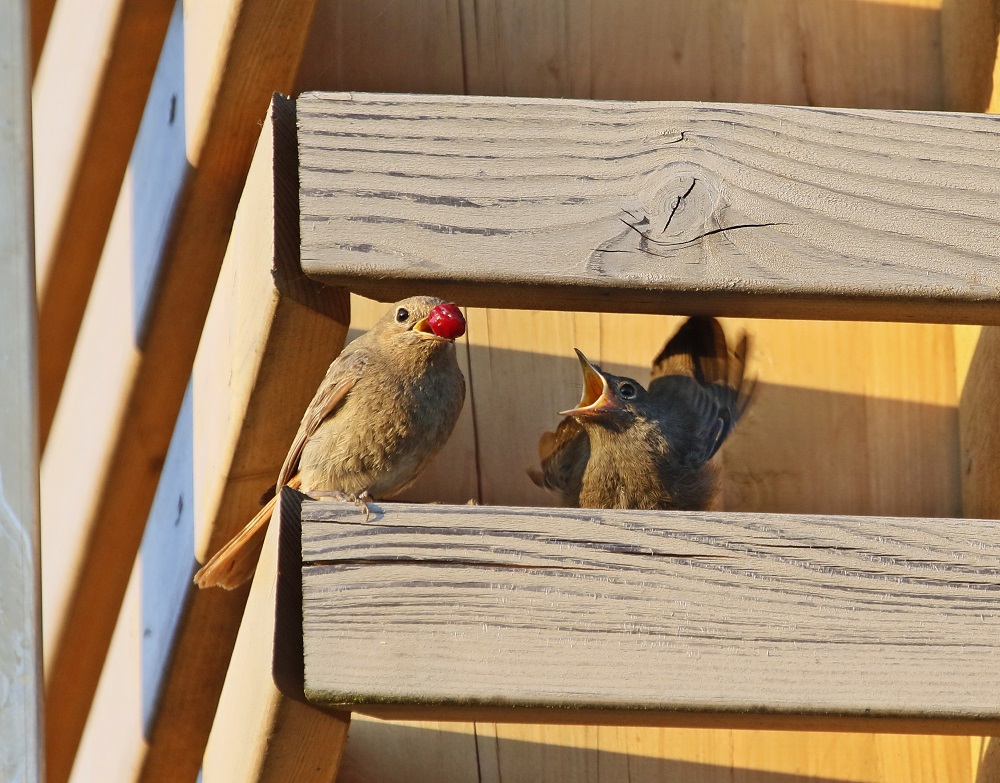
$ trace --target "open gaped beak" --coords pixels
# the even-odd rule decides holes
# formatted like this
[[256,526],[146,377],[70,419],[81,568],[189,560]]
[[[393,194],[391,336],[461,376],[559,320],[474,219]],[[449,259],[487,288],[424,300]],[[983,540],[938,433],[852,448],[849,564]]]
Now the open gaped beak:
[[560,412],[559,415],[570,416],[597,414],[609,407],[615,406],[615,401],[611,393],[606,379],[579,349],[575,349],[579,359],[583,375],[583,390],[581,398],[576,408]]
[[429,316],[422,319],[412,326],[412,330],[424,338],[441,342],[448,342],[449,340],[434,333],[430,325]]

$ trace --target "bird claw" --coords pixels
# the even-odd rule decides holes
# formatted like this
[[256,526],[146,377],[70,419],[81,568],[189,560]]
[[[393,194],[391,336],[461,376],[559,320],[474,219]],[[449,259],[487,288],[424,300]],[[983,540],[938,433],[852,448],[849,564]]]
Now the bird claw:
[[371,514],[371,512],[367,501],[371,499],[371,498],[366,489],[360,495],[354,496],[354,501],[356,505],[360,505],[363,510],[364,518],[366,523],[368,522]]
[[368,502],[372,499],[367,490],[364,491],[359,494],[348,493],[338,490],[328,490],[324,491],[317,491],[309,493],[314,499],[327,499],[342,502],[349,502],[361,507],[366,522],[368,523],[371,513]]

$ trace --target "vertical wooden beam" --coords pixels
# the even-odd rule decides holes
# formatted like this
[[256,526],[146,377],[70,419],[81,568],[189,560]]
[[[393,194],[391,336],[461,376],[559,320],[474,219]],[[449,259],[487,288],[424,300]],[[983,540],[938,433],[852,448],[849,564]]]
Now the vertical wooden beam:
[[[989,425],[1000,413],[1000,395],[997,391],[1000,378],[1000,327],[955,326],[955,337],[959,400],[959,419],[963,512],[966,517],[1000,518],[1000,440],[995,427]],[[943,0],[941,10],[942,40],[942,59],[946,104],[948,111],[1000,112],[1000,0]],[[1000,743],[996,738],[974,737],[970,739],[974,779],[978,783],[995,783],[1000,780]]]
[[[147,524],[139,560],[132,579],[132,605],[123,606],[73,772],[73,781],[117,779],[168,783],[197,777],[246,601],[247,591],[195,590],[191,580],[196,561],[203,562],[256,512],[260,494],[274,479],[306,405],[348,332],[349,306],[347,294],[303,279],[298,264],[297,179],[294,111],[291,102],[276,95],[256,148],[196,357],[188,391],[175,428]],[[103,745],[110,732],[118,736],[116,758],[109,761]],[[102,270],[94,295],[103,296],[106,287]]]
[[41,722],[42,702],[38,520],[38,483],[36,425],[35,332],[31,193],[29,71],[27,0],[16,0],[0,5],[0,533],[0,763],[0,780],[37,781],[43,779]]
[[[171,447],[142,549],[143,570],[157,574],[143,585],[149,643],[143,657],[143,723],[147,728],[134,779],[146,782],[195,778],[200,766],[244,608],[248,591],[196,590],[191,581],[194,562],[204,562],[258,510],[258,497],[275,478],[305,408],[329,365],[344,344],[350,308],[346,292],[310,283],[302,277],[298,264],[297,162],[294,113],[291,102],[276,96],[258,143],[194,365],[191,389],[193,414],[189,420],[178,419],[174,442],[189,432],[186,450]],[[183,541],[169,547],[149,536],[157,528],[176,538],[177,528],[171,524],[179,507],[185,510]],[[191,478],[166,486],[168,476],[180,473]],[[170,595],[153,610],[153,595]]]
[[942,56],[945,108],[950,111],[980,112],[1000,110],[1000,91],[997,83],[1000,79],[1000,63],[997,59],[998,43],[1000,36],[1000,2],[996,0],[942,0],[941,10]]
[[[184,3],[183,52],[172,66],[181,70],[182,94],[156,121],[182,129],[179,146],[153,145],[132,159],[136,180],[133,243],[123,251],[138,265],[140,255],[154,260],[127,299],[134,300],[135,322],[103,343],[77,346],[86,373],[85,358],[127,346],[121,388],[105,389],[95,404],[108,413],[109,425],[95,443],[87,432],[91,413],[63,416],[60,405],[45,456],[47,495],[57,507],[68,483],[75,481],[82,491],[48,520],[52,540],[69,553],[66,568],[48,581],[52,609],[47,620],[47,689],[59,695],[59,709],[46,714],[51,781],[61,783],[69,774],[148,514],[220,268],[237,205],[266,108],[274,89],[290,89],[314,3],[291,0],[231,0],[225,3]],[[59,426],[59,449],[52,450]]]
[[[297,665],[301,667],[301,627],[288,633],[277,627],[276,612],[280,592],[299,589],[300,565],[294,539],[299,535],[298,494],[286,488],[281,495],[280,523],[270,525],[252,587],[205,756],[202,772],[203,783],[282,783],[293,780],[297,783],[332,783],[336,777],[347,735],[350,713],[327,713],[285,694],[301,686],[301,673],[284,668],[297,652]],[[292,560],[279,564],[279,540],[284,537],[281,555]],[[283,656],[279,644],[291,647]],[[283,691],[274,683],[282,679]]]
[[36,72],[44,46],[56,2],[56,0],[30,0],[30,44],[31,48],[29,54],[31,71],[32,75]]
[[48,33],[49,46],[38,67],[33,87],[33,142],[35,166],[36,244],[39,309],[39,424],[42,450],[53,418],[116,203],[175,0],[60,0]]

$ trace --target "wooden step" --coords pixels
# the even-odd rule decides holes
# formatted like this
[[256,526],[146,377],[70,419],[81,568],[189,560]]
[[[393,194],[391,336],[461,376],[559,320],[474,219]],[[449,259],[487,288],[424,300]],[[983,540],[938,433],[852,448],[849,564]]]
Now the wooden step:
[[827,319],[1000,324],[1000,117],[985,115],[698,103],[601,101],[339,93],[313,93],[298,99],[302,268],[312,277],[388,302],[425,290],[475,306]]
[[620,511],[372,503],[369,521],[352,504],[308,501],[293,504],[286,499],[282,512],[283,596],[279,595],[280,638],[304,640],[304,695],[316,704],[393,718],[739,727],[960,734],[996,733],[1000,718],[1000,525],[987,520]]

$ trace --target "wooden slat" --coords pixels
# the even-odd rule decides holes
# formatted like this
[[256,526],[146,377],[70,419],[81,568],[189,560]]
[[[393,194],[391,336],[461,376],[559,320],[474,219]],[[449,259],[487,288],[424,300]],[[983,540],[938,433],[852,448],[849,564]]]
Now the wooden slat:
[[940,13],[942,38],[942,72],[944,83],[945,106],[952,111],[982,112],[990,106],[994,87],[994,70],[997,59],[1000,30],[1000,7],[995,0],[942,0]]
[[[272,91],[290,86],[312,8],[311,2],[232,0],[228,3],[196,4],[185,10],[181,55],[166,71],[181,81],[183,98],[173,118],[166,112],[151,132],[149,154],[132,160],[133,189],[118,202],[124,219],[133,218],[131,243],[116,247],[136,284],[108,313],[132,321],[111,334],[95,331],[103,340],[78,345],[80,374],[96,373],[106,357],[123,353],[121,364],[110,369],[122,382],[110,389],[106,381],[90,400],[75,398],[61,402],[45,456],[42,506],[60,509],[45,521],[67,567],[47,575],[47,689],[59,695],[58,708],[46,711],[50,781],[62,782],[69,773],[152,500],[223,257],[240,193]],[[98,418],[107,422],[94,439],[90,426]],[[80,490],[67,498],[68,484]],[[121,301],[134,303],[131,311],[120,306]]]
[[36,339],[33,300],[33,271],[30,147],[30,72],[27,0],[16,0],[0,5],[0,222],[0,575],[0,779],[30,783],[45,779],[42,757],[42,699],[38,501],[38,468],[36,426]]
[[735,105],[630,103],[314,93],[299,99],[304,271],[378,299],[394,299],[415,287],[432,288],[465,304],[524,308],[688,312],[770,317],[996,322],[1000,224],[994,206],[1000,183],[999,121],[993,117]]
[[37,269],[39,304],[39,384],[39,424],[43,449],[50,428],[140,121],[175,0],[60,0],[49,31],[49,46],[37,72],[33,89],[33,115]]
[[[298,227],[295,194],[294,114],[286,100],[276,99],[257,145],[195,361],[188,398],[178,419],[147,525],[141,553],[141,594],[143,631],[140,637],[123,637],[109,656],[86,730],[93,746],[112,730],[119,736],[118,755],[126,759],[130,780],[157,781],[194,780],[198,773],[248,592],[195,591],[191,579],[195,559],[202,563],[257,511],[259,495],[273,482],[306,404],[347,334],[348,306],[346,293],[312,283],[297,270]],[[84,747],[73,771],[74,780],[105,779],[101,771],[107,763],[96,747]],[[141,670],[141,678],[109,676],[108,666]],[[127,704],[128,712],[115,712],[115,704]]]
[[[623,6],[618,0],[555,4],[510,0],[365,3],[361,0],[320,0],[296,89],[525,95],[626,100],[704,100],[943,110],[940,32],[943,5],[965,12],[968,0],[906,0],[892,3],[795,0],[772,2],[659,0]],[[961,513],[961,478],[954,462],[957,446],[956,397],[940,388],[951,380],[943,346],[952,340],[950,326],[758,321],[726,324],[727,331],[745,326],[756,336],[755,365],[761,376],[758,398],[723,453],[726,509],[943,516]],[[474,735],[460,724],[396,723],[354,717],[339,780],[477,780],[467,756],[477,754],[482,780],[526,781],[567,779],[653,781],[667,779],[784,781],[778,773],[822,776],[861,783],[910,783],[915,780],[969,783],[967,738],[904,735],[475,724]],[[601,361],[642,379],[673,322],[661,317],[469,310],[472,374],[466,407],[475,406],[485,502],[517,505],[552,502],[526,479],[521,469],[532,462],[538,433],[558,422],[552,400],[578,398],[579,372],[571,350],[576,340],[599,343]],[[456,56],[455,25],[461,21],[463,64]],[[591,336],[590,320],[600,317],[600,339]],[[510,382],[531,394],[509,393]],[[354,306],[354,321],[365,316]]]
[[978,520],[624,512],[400,505],[378,506],[370,523],[346,504],[305,502],[302,511],[305,695],[318,704],[345,704],[372,715],[435,718],[491,715],[532,722],[590,722],[966,734],[1000,727],[1000,677],[988,672],[997,651],[1000,532],[993,522]]
[[[926,109],[940,109],[941,76],[939,62],[929,54],[940,49],[939,0],[903,0],[899,2],[855,2],[800,0],[760,3],[719,0],[708,4],[676,1],[638,3],[625,9],[615,0],[593,0],[587,3],[525,3],[520,0],[496,0],[490,3],[461,0],[467,93],[638,100],[711,100],[802,105]],[[408,91],[397,87],[391,73],[383,90]],[[341,83],[344,88],[366,89],[364,84]]]
[[762,3],[728,0],[694,3],[683,0],[640,0],[625,7],[617,0],[541,4],[520,0],[385,0],[375,6],[362,0],[320,0],[296,90],[347,90],[639,100],[703,100],[888,109],[942,110],[941,13],[951,5],[961,8],[991,0],[896,0],[889,2],[845,2],[841,0],[784,0]]
[[52,16],[55,8],[56,0],[30,0],[30,42],[31,46],[30,55],[31,72],[33,76],[37,69],[43,50]]
[[[350,308],[346,292],[310,283],[299,272],[293,111],[286,100],[276,97],[259,141],[236,216],[228,249],[194,364],[191,386],[197,415],[189,460],[199,467],[199,495],[192,507],[195,559],[202,564],[255,514],[261,493],[273,482],[304,410],[327,368],[345,341]],[[180,777],[194,779],[201,762],[243,611],[247,591],[196,590],[191,581],[191,552],[177,559],[152,543],[143,549],[143,561],[160,561],[176,591],[176,600],[158,629],[166,652],[146,672],[157,698],[145,718],[151,727],[137,780],[169,782]],[[149,591],[163,590],[163,585],[148,584]]]
[[332,783],[336,779],[351,713],[325,710],[306,704],[301,694],[302,636],[295,620],[275,610],[283,602],[299,593],[300,558],[296,543],[299,537],[296,515],[301,496],[287,488],[282,491],[280,514],[292,523],[282,529],[276,524],[270,525],[246,606],[246,621],[241,626],[206,751],[201,779],[205,783],[286,783]]

